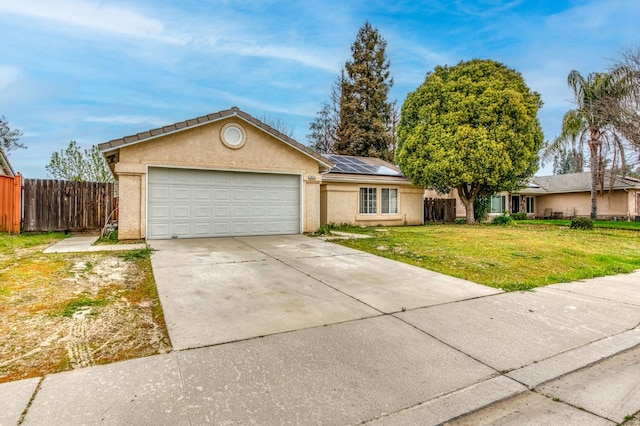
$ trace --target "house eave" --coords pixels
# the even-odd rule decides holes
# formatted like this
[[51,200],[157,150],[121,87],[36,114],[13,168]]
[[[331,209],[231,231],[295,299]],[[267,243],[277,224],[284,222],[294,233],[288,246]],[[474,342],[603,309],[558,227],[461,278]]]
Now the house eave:
[[357,175],[335,174],[330,173],[323,175],[323,183],[356,183],[379,184],[402,185],[409,186],[413,186],[413,184],[405,178],[401,177],[397,177],[373,175]]

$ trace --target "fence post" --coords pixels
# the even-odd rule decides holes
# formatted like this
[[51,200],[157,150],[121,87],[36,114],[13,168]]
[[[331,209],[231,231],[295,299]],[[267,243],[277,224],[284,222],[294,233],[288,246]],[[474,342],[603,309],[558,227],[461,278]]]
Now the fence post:
[[13,206],[12,211],[10,228],[9,233],[13,232],[20,235],[22,204],[21,196],[22,194],[22,177],[19,173],[14,177],[13,186]]

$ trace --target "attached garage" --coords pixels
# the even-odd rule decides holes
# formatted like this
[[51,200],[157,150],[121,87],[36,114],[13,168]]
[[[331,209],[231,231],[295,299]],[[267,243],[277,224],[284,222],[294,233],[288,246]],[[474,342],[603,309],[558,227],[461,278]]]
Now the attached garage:
[[150,167],[148,173],[148,214],[147,239],[215,237],[230,236],[293,234],[301,233],[301,218],[300,176],[288,174],[259,173]]
[[117,139],[98,145],[118,181],[119,201],[119,239],[156,239],[289,234],[316,231],[320,225],[320,188],[323,174],[329,171],[334,164],[330,160],[234,107],[230,109]]

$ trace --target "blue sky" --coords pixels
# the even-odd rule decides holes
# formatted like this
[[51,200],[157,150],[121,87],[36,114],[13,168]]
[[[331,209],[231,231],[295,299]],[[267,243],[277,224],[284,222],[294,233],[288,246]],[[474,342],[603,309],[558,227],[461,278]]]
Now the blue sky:
[[[0,0],[0,114],[24,133],[22,140],[29,148],[10,153],[11,164],[27,178],[48,178],[45,168],[53,152],[65,148],[72,139],[84,147],[164,125],[236,106],[257,118],[268,117],[287,123],[297,140],[305,144],[309,124],[327,97],[342,64],[350,58],[350,48],[360,26],[368,20],[388,42],[387,53],[395,83],[389,97],[402,105],[408,93],[416,89],[433,67],[476,58],[496,59],[521,72],[530,87],[541,94],[545,104],[539,115],[547,140],[558,134],[562,116],[571,106],[571,93],[566,84],[567,73],[574,68],[584,74],[605,69],[619,51],[640,45],[640,2],[636,0],[539,0],[419,1],[343,0],[339,1],[153,0]],[[548,166],[537,174],[550,174]]]

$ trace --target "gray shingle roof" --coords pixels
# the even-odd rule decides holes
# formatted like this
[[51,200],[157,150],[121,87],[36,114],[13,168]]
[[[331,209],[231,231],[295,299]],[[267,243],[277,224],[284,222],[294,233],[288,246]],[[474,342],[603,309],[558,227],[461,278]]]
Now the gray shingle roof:
[[138,143],[198,126],[217,121],[234,116],[264,131],[306,155],[315,159],[327,168],[331,168],[333,164],[331,161],[316,152],[248,114],[233,106],[231,109],[225,110],[175,123],[135,134],[112,140],[98,145],[99,149],[104,153],[117,150],[122,147]]
[[[590,192],[591,184],[591,174],[587,172],[585,173],[577,173],[560,175],[535,177],[531,178],[532,182],[540,187],[539,189],[535,188],[528,188],[521,191],[521,193],[560,193],[583,192]],[[640,188],[640,180],[629,177],[616,176],[613,187],[615,189],[621,189]],[[610,174],[606,174],[603,187],[606,191],[610,186]]]

